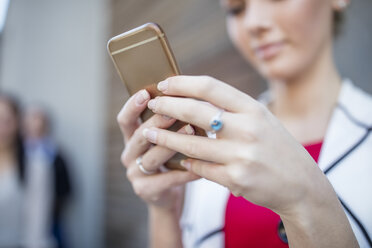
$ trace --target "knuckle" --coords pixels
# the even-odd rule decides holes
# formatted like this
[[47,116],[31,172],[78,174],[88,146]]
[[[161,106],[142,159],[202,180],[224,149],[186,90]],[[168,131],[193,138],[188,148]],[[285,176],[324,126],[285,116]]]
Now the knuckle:
[[148,170],[154,170],[152,169],[158,167],[159,162],[158,161],[157,157],[152,156],[150,157],[144,157],[143,159],[143,163],[146,168],[148,168]]
[[240,148],[235,151],[235,156],[234,156],[237,161],[238,162],[243,163],[241,162],[245,162],[250,159],[249,152],[248,153],[247,149]]
[[214,80],[214,78],[208,75],[202,75],[201,78],[206,84],[209,84],[213,82]]
[[228,180],[230,183],[230,190],[240,196],[244,192],[245,186],[246,181],[249,180],[246,174],[246,172],[244,168],[243,169],[241,165],[236,165],[238,166],[233,166],[228,170],[227,174]]
[[134,178],[135,173],[133,168],[131,168],[129,167],[126,172],[126,177],[127,175],[128,180],[132,182]]
[[190,141],[192,142],[188,142],[185,146],[184,151],[185,151],[185,155],[189,156],[190,157],[195,158],[197,154],[198,149],[196,144],[195,143],[195,142]]
[[129,118],[127,118],[128,116],[128,112],[130,109],[129,107],[131,100],[130,98],[124,105],[119,112],[116,117],[118,123],[122,123]]
[[208,171],[206,167],[201,165],[197,163],[195,167],[196,167],[197,170],[199,175],[204,175],[202,176],[208,175]]
[[116,119],[117,123],[119,123],[120,124],[122,120],[122,111],[121,111],[117,114]]
[[157,127],[159,128],[163,127],[165,122],[163,117],[161,117],[163,116],[159,114],[155,114],[151,119],[151,126]]
[[121,113],[120,112],[117,116],[117,121],[119,125],[120,126],[125,129],[126,128],[128,128],[131,124],[129,118],[128,118]]
[[243,164],[244,166],[248,166],[252,164],[255,160],[258,152],[259,152],[256,145],[250,144],[248,145],[242,145],[239,147],[237,147],[235,148],[234,159],[237,164]]
[[[192,120],[193,115],[194,117],[194,112],[192,111],[182,111],[178,114],[180,115],[180,119],[183,120]],[[189,107],[191,107],[187,109],[195,109],[194,105],[193,107],[194,104],[189,104]]]
[[129,155],[127,151],[127,149],[124,149],[122,153],[120,158],[122,165],[126,167],[127,168],[129,167],[130,163]]
[[132,184],[133,188],[133,189],[136,195],[140,197],[140,198],[144,198],[145,196],[145,187],[144,187],[142,182],[137,180],[135,182],[134,180]]
[[157,135],[157,144],[163,146],[168,147],[170,142],[169,143],[169,139],[167,135],[163,135],[161,130],[160,129]]
[[142,133],[143,129],[144,128],[139,128],[134,131],[133,137],[136,137],[136,145],[139,146],[144,146],[148,143],[146,139],[144,138]]
[[197,174],[198,175],[203,175],[205,174],[201,174],[205,171],[202,168],[202,167],[198,162],[194,161],[193,160],[192,164],[191,168],[190,168],[192,172]]
[[142,135],[142,132],[143,128],[138,128],[134,131],[133,136],[134,137],[139,137],[137,136]]
[[[245,115],[232,115],[231,122],[231,126],[229,126],[229,130],[234,130],[234,131],[239,139],[245,141],[252,142],[256,141],[255,133],[253,131],[252,126],[255,125],[256,121],[249,116]],[[236,151],[240,150],[241,146],[239,144]],[[241,125],[241,123],[249,123],[249,125]]]
[[231,191],[233,195],[237,197],[242,195],[242,189],[240,185],[235,182],[237,181],[234,181],[231,177],[230,179],[229,190]]
[[237,188],[237,182],[238,182],[240,178],[239,171],[235,168],[231,168],[227,171],[227,175],[228,177],[232,188]]
[[123,110],[122,110],[117,114],[116,119],[118,123],[118,124],[122,126],[126,124],[126,120],[125,122],[126,119],[124,115]]
[[200,94],[201,93],[204,94],[208,92],[212,89],[213,89],[213,87],[215,83],[215,79],[213,77],[206,75],[202,75],[204,76],[200,76],[201,78],[202,83],[203,81],[202,85]]

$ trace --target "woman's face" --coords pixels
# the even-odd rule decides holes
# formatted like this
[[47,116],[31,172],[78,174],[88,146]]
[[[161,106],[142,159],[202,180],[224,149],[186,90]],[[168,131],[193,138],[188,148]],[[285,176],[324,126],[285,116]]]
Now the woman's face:
[[227,27],[230,38],[245,58],[247,58],[262,75],[270,80],[276,80],[287,81],[305,72],[326,50],[331,48],[332,34],[333,2],[330,0],[221,0],[222,6],[227,12]]
[[31,107],[27,112],[24,119],[24,130],[27,137],[28,138],[35,139],[39,139],[46,135],[47,133],[47,120],[45,115],[42,110],[37,108],[38,107]]
[[8,146],[13,144],[16,136],[18,126],[17,119],[14,112],[7,102],[0,99],[0,148],[8,147]]

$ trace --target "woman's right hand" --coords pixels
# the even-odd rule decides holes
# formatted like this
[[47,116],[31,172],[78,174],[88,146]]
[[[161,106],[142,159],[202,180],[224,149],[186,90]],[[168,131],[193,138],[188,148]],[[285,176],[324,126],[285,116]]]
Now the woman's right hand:
[[[155,114],[145,122],[141,124],[140,115],[147,107],[147,103],[150,99],[149,93],[145,90],[141,90],[132,96],[126,103],[118,115],[117,120],[124,138],[125,148],[122,154],[121,159],[122,164],[127,168],[127,176],[133,187],[135,193],[147,203],[151,209],[157,209],[169,211],[175,213],[179,216],[182,207],[185,183],[199,178],[198,176],[188,171],[173,170],[165,172],[160,172],[160,167],[173,156],[176,152],[167,148],[159,146],[155,146],[148,142],[143,133],[146,128],[155,127],[165,129],[171,126],[176,120],[163,115]],[[156,171],[151,175],[147,175],[142,172],[136,162],[137,157],[142,157],[142,165],[148,171]],[[177,132],[191,135],[195,132],[190,125],[186,125]]]

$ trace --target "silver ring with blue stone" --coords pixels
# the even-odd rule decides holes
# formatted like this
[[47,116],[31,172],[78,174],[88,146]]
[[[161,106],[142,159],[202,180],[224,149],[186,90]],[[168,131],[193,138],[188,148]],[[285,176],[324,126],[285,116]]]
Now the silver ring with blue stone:
[[211,129],[211,133],[216,133],[221,130],[223,126],[223,121],[222,123],[221,117],[224,111],[225,110],[220,109],[218,113],[211,119],[210,124]]

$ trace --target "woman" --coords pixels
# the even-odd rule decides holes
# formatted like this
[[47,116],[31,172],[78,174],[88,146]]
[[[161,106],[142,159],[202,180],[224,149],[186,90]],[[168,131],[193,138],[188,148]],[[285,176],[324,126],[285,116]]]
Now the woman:
[[21,217],[22,209],[22,203],[23,195],[20,178],[24,167],[24,156],[22,142],[20,138],[19,123],[19,110],[15,101],[9,97],[4,95],[0,95],[0,247],[19,247],[22,243],[21,234],[22,221]]
[[[344,0],[222,0],[222,6],[227,12],[227,27],[230,38],[241,53],[268,81],[269,90],[260,103],[225,83],[206,76],[182,76],[172,77],[158,84],[158,89],[168,96],[160,97],[150,100],[147,92],[142,90],[129,99],[118,116],[118,121],[124,136],[126,147],[122,156],[122,163],[127,167],[127,175],[136,193],[148,203],[150,217],[151,243],[156,247],[221,247],[285,247],[287,242],[294,247],[342,247],[371,246],[372,218],[369,213],[372,208],[372,202],[358,193],[372,188],[368,177],[372,172],[370,151],[372,144],[369,134],[372,128],[372,99],[347,80],[342,80],[332,57],[332,42],[339,20],[340,14],[349,2]],[[173,155],[176,150],[191,158],[180,163],[188,170],[164,172],[158,168]],[[189,124],[176,133],[166,130],[177,119],[215,133],[215,139],[193,136],[193,129]],[[147,106],[156,114],[144,123],[137,122],[139,115]],[[199,178],[203,179],[187,184],[186,191],[184,184]],[[238,229],[248,230],[236,235]],[[315,162],[319,154],[319,167]],[[181,218],[182,229],[178,226]]]
[[[33,216],[38,216],[38,219],[47,219],[48,234],[52,234],[56,242],[55,247],[61,248],[66,247],[63,225],[63,214],[67,207],[68,201],[71,196],[72,191],[68,167],[63,155],[53,138],[51,134],[51,121],[46,111],[41,106],[33,105],[27,108],[24,115],[24,134],[26,158],[30,161],[40,153],[46,162],[43,167],[35,165],[29,170],[28,187],[35,187],[31,194],[32,201],[28,204],[34,207]],[[44,204],[49,200],[49,205]]]

